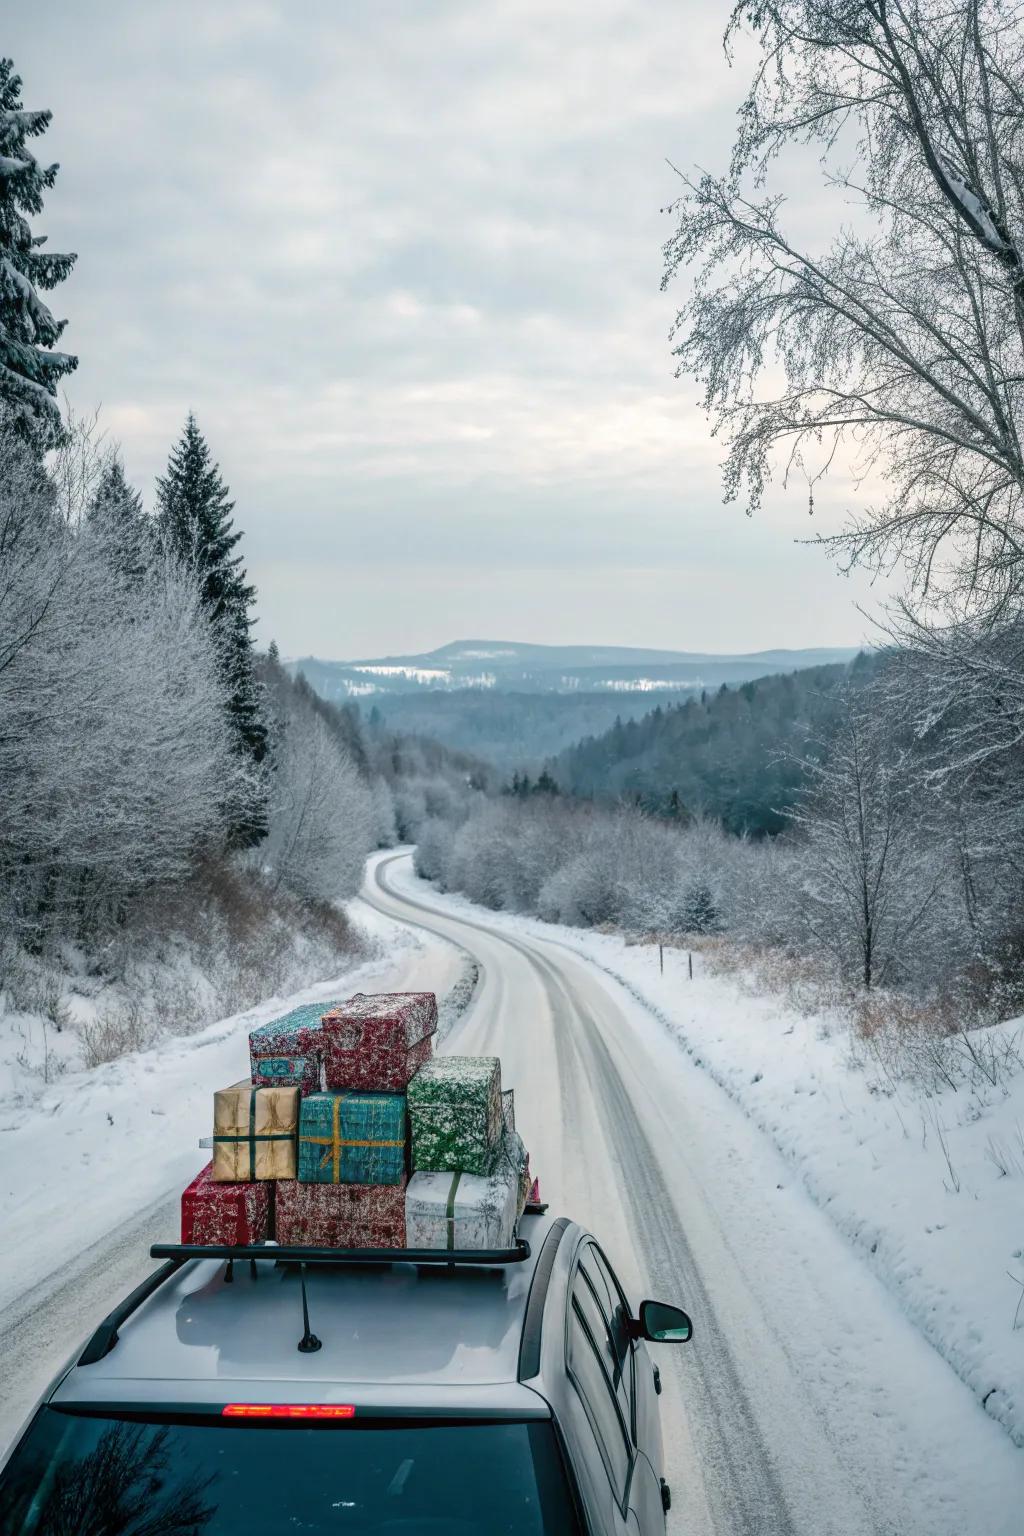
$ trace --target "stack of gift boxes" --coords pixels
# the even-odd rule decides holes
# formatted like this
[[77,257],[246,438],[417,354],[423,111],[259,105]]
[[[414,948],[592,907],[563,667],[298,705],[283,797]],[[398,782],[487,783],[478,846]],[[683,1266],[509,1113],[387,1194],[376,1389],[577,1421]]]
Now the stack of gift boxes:
[[182,1196],[182,1242],[203,1245],[247,1245],[274,1239],[280,1244],[345,1248],[505,1248],[511,1244],[530,1189],[528,1158],[516,1130],[511,1092],[502,1092],[498,1057],[432,1056],[438,1009],[433,993],[358,995],[344,1003],[303,1007],[250,1034],[251,1079],[214,1093],[213,1159]]

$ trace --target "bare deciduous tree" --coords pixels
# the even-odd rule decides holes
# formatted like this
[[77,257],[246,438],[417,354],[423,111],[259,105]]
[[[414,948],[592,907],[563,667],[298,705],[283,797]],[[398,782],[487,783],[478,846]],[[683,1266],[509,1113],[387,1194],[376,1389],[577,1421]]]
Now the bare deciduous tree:
[[1000,948],[1011,933],[1018,933],[1024,873],[1024,625],[1008,616],[996,625],[977,618],[950,617],[934,611],[924,618],[903,602],[891,612],[889,630],[893,645],[889,663],[880,676],[879,707],[913,747],[909,767],[928,838],[946,842],[959,886],[958,909],[970,934],[969,953],[984,964],[993,945]]
[[[1001,614],[1024,583],[1024,457],[1019,431],[1024,369],[1024,7],[1011,0],[738,0],[727,35],[751,27],[763,51],[745,102],[729,174],[685,177],[677,230],[666,246],[666,283],[683,267],[696,266],[695,290],[677,320],[679,370],[700,377],[706,406],[729,445],[724,470],[726,493],[757,507],[774,462],[805,470],[812,486],[840,453],[886,484],[882,500],[852,524],[840,541],[849,558],[881,567],[902,558],[918,594],[947,589],[977,613]],[[788,231],[783,196],[767,189],[774,162],[787,145],[819,145],[823,175],[832,192],[856,207],[847,224],[827,218],[821,241],[801,241]]]
[[824,762],[808,761],[811,784],[793,820],[804,830],[806,844],[800,864],[804,919],[813,940],[865,988],[904,979],[909,953],[939,891],[946,867],[919,836],[913,794],[897,753],[863,697],[850,693]]

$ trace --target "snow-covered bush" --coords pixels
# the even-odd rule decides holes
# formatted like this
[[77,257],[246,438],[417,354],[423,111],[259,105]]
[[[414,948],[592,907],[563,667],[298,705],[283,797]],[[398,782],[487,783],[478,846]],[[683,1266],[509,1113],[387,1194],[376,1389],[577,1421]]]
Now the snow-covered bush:
[[397,823],[393,793],[387,782],[381,777],[376,777],[370,785],[372,824],[375,843],[378,848],[391,847],[397,841]]
[[447,857],[454,831],[450,823],[437,817],[428,817],[421,824],[414,856],[414,869],[424,879],[436,881],[445,889],[446,885],[445,877]]
[[773,891],[764,848],[727,836],[716,823],[698,821],[686,827],[661,822],[631,808],[600,808],[546,794],[528,797],[477,795],[461,806],[458,822],[428,816],[420,825],[416,868],[420,873],[491,908],[535,913],[548,921],[593,926],[615,924],[633,932],[710,932],[729,927],[742,917],[765,925],[764,905]]
[[924,1002],[896,993],[878,992],[858,998],[854,1006],[850,1053],[855,1064],[873,1069],[884,1089],[893,1090],[899,1081],[909,1082],[930,1096],[964,1088],[977,1091],[997,1088],[1024,1069],[1024,1034],[1019,1024],[997,1024],[983,1014],[966,1014],[962,1005],[947,997]]
[[344,742],[304,690],[297,688],[280,666],[273,662],[266,667],[266,684],[271,699],[269,827],[265,842],[253,853],[253,861],[269,875],[275,889],[283,887],[307,899],[338,901],[354,895],[361,883],[366,857],[379,844],[381,832],[387,831],[385,789],[376,792],[357,769]]

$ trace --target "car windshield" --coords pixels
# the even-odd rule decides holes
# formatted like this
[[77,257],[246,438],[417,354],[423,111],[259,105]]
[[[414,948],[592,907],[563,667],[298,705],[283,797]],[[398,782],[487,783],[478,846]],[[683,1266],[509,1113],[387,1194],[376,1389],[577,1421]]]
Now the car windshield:
[[337,1426],[156,1422],[82,1416],[43,1408],[0,1479],[0,1531],[11,1536],[207,1536],[277,1536],[288,1531],[308,1536],[434,1536],[572,1536],[578,1529],[553,1427],[544,1421],[451,1425]]

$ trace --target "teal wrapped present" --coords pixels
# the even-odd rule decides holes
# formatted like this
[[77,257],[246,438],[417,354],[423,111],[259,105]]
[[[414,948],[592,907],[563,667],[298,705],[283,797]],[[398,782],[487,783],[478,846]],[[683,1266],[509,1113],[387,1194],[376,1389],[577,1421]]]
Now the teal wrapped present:
[[323,1014],[339,1005],[331,1002],[303,1004],[283,1016],[253,1030],[249,1035],[251,1080],[256,1087],[274,1087],[295,1086],[307,1093],[317,1092],[321,1085],[321,1053],[320,1023]]
[[404,1095],[357,1092],[323,1092],[304,1096],[301,1103],[298,1150],[298,1181],[304,1183],[336,1183],[396,1186],[404,1180],[406,1168],[406,1099]]
[[503,1128],[503,1112],[499,1057],[441,1055],[423,1065],[409,1083],[408,1100],[411,1129],[412,1164],[417,1171],[456,1170],[481,1176],[491,1174],[498,1158]]

